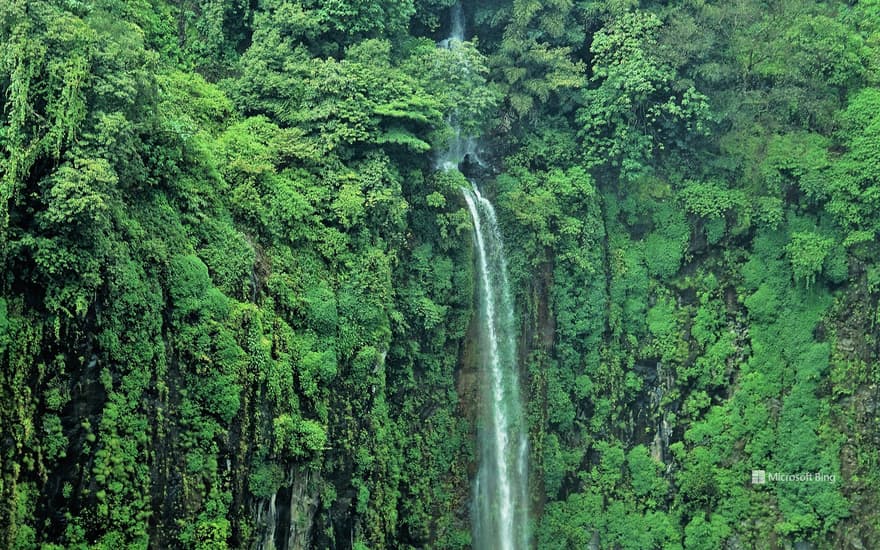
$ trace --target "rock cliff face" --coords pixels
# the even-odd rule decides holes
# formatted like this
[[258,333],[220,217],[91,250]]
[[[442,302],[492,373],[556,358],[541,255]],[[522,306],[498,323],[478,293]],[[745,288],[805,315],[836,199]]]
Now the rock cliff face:
[[822,330],[835,342],[834,356],[837,367],[832,373],[828,385],[833,425],[842,440],[840,456],[841,466],[840,472],[844,482],[844,493],[852,503],[852,517],[836,530],[834,545],[844,548],[870,548],[880,543],[878,532],[867,527],[880,516],[880,508],[871,488],[866,485],[876,472],[878,461],[867,449],[880,447],[880,388],[876,366],[880,352],[880,328],[877,323],[878,295],[868,291],[866,273],[857,268],[853,284],[837,302]]
[[319,497],[312,479],[315,474],[309,471],[301,472],[292,468],[288,471],[284,486],[267,500],[255,502],[253,506],[256,510],[256,516],[253,523],[257,530],[258,535],[254,550],[302,550],[311,547],[315,513],[319,504]]

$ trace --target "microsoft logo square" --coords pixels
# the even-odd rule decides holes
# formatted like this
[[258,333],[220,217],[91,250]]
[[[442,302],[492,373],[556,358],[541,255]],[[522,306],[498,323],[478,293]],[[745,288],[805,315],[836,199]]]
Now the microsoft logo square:
[[752,470],[751,484],[755,485],[759,485],[766,484],[766,474],[765,470]]

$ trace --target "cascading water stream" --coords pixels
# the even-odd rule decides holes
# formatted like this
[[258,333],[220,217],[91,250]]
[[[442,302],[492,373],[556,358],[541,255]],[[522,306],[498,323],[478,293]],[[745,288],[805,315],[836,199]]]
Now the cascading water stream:
[[473,221],[479,282],[481,332],[479,340],[484,377],[481,395],[485,409],[478,428],[479,464],[473,495],[474,547],[478,549],[493,549],[508,550],[528,548],[527,473],[528,446],[520,399],[516,360],[515,324],[501,236],[492,204],[483,196],[473,183],[471,188],[464,188],[463,193]]
[[[529,548],[528,511],[528,441],[520,394],[517,364],[516,325],[502,238],[493,204],[483,196],[475,183],[461,189],[473,222],[477,265],[480,332],[478,341],[481,372],[480,415],[478,426],[478,471],[474,481],[472,507],[473,547],[479,550],[524,550]],[[456,168],[467,156],[479,162],[474,151],[474,139],[461,135],[457,121],[451,120],[456,133],[447,150],[438,160],[438,166],[445,169]],[[465,36],[461,5],[452,8],[452,32],[450,38],[440,42],[440,47],[455,49]],[[460,70],[467,71],[468,67],[464,64]]]

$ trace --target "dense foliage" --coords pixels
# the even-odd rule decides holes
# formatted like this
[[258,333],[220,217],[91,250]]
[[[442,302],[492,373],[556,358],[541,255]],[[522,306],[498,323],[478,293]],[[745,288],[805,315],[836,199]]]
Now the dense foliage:
[[[448,33],[450,0],[4,0],[0,14],[0,413],[0,547],[7,548],[356,548],[469,548],[469,494],[475,454],[474,272],[470,221],[460,196],[461,173],[436,171],[435,160],[455,131],[481,136],[487,166],[475,175],[499,207],[521,326],[519,344],[530,428],[534,538],[538,548],[700,548],[785,547],[804,540],[819,548],[880,548],[880,373],[877,366],[880,338],[880,4],[875,0],[670,1],[622,0],[463,2],[469,41],[444,50],[435,44]],[[833,482],[751,484],[754,470],[833,475]]]

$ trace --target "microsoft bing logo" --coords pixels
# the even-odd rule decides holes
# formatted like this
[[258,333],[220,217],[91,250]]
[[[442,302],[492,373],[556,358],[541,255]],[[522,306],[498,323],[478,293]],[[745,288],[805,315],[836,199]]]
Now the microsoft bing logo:
[[758,485],[764,485],[769,482],[773,483],[782,482],[819,482],[836,483],[836,475],[822,472],[808,472],[790,473],[770,472],[769,474],[764,470],[751,470],[751,483],[753,486]]

